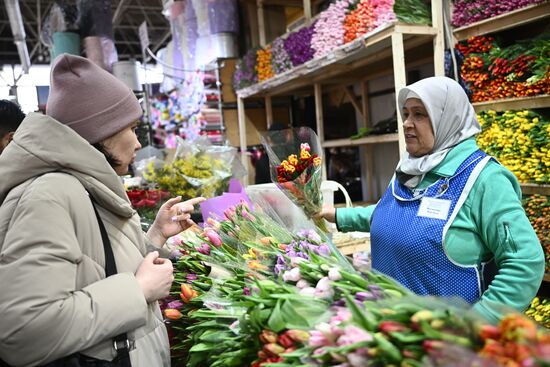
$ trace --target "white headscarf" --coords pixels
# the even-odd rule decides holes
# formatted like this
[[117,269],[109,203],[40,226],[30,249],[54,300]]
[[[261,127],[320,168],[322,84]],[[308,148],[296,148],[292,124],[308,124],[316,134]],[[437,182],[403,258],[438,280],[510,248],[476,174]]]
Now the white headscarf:
[[403,108],[407,98],[419,98],[425,106],[431,122],[435,137],[433,152],[420,157],[413,157],[407,151],[398,164],[396,170],[396,178],[403,184],[411,188],[416,187],[422,180],[425,175],[439,164],[453,147],[465,140],[479,133],[481,129],[474,110],[461,86],[455,80],[445,77],[431,77],[419,81],[400,90],[398,97],[398,108],[404,122],[403,113]]

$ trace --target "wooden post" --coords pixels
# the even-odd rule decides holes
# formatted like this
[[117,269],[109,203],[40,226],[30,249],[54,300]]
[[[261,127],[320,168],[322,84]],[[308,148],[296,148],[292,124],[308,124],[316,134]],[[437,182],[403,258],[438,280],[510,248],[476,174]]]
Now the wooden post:
[[352,87],[350,87],[342,86],[343,90],[345,94],[350,100],[351,104],[352,104],[356,111],[360,116],[363,121],[366,121],[366,117],[365,117],[362,109],[356,99],[356,97]]
[[263,0],[257,0],[257,15],[258,19],[259,37],[260,45],[261,47],[265,47],[266,43],[266,36],[265,21],[263,4]]
[[272,100],[271,96],[266,96],[265,98],[266,118],[267,125],[267,129],[269,129],[273,123],[273,115],[272,104]]
[[361,81],[360,83],[361,99],[361,105],[363,117],[365,124],[366,127],[370,127],[372,125],[369,118],[368,92],[366,81]]
[[443,5],[442,0],[431,0],[432,8],[432,25],[436,32],[433,43],[434,55],[434,72],[435,76],[445,76],[444,63],[444,53],[445,51],[444,34]]
[[307,24],[311,20],[312,16],[311,1],[312,0],[303,0],[304,14]]
[[246,130],[246,119],[243,99],[239,96],[237,99],[238,119],[239,131],[239,135],[241,154],[241,161],[247,173],[245,175],[242,179],[243,186],[247,186],[249,184],[248,169],[248,157],[247,153]]
[[250,29],[251,43],[253,47],[259,46],[259,37],[258,18],[257,14],[258,12],[258,8],[256,3],[248,2],[245,4],[246,16],[249,20],[250,24],[249,25]]
[[[360,148],[360,152],[365,159],[361,159],[361,172],[366,172],[366,180],[362,180],[362,196],[369,202],[374,202],[374,163],[374,146],[370,144]],[[361,81],[360,84],[362,101],[362,108],[364,120],[364,127],[373,127],[369,117],[368,93],[366,81]]]
[[[405,58],[403,40],[403,34],[398,32],[394,32],[391,37],[392,43],[393,62],[394,82],[395,88],[396,108],[399,108],[397,101],[398,101],[398,94],[399,90],[406,86],[406,79]],[[405,143],[401,116],[400,111],[397,111],[397,120],[399,139],[399,156],[401,157],[405,151]]]
[[[316,120],[317,134],[319,138],[321,146],[322,148],[324,141],[324,127],[323,112],[322,89],[320,83],[314,83],[314,94],[315,104]],[[325,181],[327,177],[327,162],[325,161],[323,165],[323,172],[322,177]]]

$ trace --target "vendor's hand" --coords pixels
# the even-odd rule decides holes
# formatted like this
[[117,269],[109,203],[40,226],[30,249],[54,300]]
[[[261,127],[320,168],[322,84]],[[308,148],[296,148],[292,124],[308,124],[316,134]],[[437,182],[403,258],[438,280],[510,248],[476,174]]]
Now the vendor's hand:
[[158,247],[162,247],[168,238],[181,232],[195,224],[191,219],[191,212],[193,212],[195,205],[207,199],[200,197],[195,198],[182,202],[181,203],[181,196],[170,199],[161,206],[157,214],[155,221],[150,228],[147,234],[152,243]]
[[148,254],[144,259],[138,268],[135,275],[139,285],[142,290],[147,303],[149,303],[168,296],[172,284],[174,279],[172,262],[167,259],[159,258],[159,252],[155,251]]
[[314,215],[314,218],[323,218],[329,222],[334,223],[335,223],[336,219],[336,210],[334,207],[330,206],[323,206],[323,208],[318,213]]

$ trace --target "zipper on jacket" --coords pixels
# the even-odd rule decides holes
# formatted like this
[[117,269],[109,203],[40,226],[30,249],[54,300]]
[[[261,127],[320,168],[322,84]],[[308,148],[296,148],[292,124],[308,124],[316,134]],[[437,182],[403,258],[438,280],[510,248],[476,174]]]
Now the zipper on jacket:
[[517,247],[513,238],[510,230],[510,226],[508,222],[503,222],[504,231],[505,237],[505,243],[506,245],[511,247],[515,254],[516,252],[517,254]]

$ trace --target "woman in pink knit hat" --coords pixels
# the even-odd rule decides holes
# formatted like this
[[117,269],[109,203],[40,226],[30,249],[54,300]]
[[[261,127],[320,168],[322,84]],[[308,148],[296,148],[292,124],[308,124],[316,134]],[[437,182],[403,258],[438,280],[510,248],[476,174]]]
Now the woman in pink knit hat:
[[46,115],[31,114],[24,120],[0,158],[0,306],[0,360],[12,366],[66,366],[73,365],[154,367],[170,365],[168,338],[157,301],[168,295],[173,279],[171,261],[159,257],[158,251],[169,237],[192,225],[189,214],[202,197],[182,202],[180,197],[168,200],[160,209],[155,222],[146,236],[141,230],[139,217],[132,208],[119,176],[126,173],[140,146],[135,134],[136,124],[142,113],[141,107],[130,89],[110,74],[83,57],[62,55],[54,61],[51,74],[51,88]]

